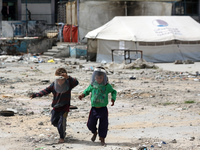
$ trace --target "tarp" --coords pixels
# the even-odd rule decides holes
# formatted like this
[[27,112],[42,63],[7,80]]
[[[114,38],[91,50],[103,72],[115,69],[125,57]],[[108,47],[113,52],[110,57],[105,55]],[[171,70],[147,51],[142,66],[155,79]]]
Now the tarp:
[[123,17],[118,16],[120,17],[115,17],[110,21],[104,25],[88,33],[85,37],[94,39],[115,40],[136,41],[151,42],[157,42],[174,40],[189,41],[196,41],[200,40],[200,24],[190,17],[188,16],[121,16]]
[[[96,53],[94,48],[92,51],[97,54],[96,58],[97,62],[112,62],[111,50],[114,49],[142,50],[145,61],[156,62],[172,62],[176,60],[183,60],[187,59],[195,61],[200,61],[200,24],[190,17],[188,16],[118,16],[120,17],[115,17],[110,21],[104,25],[94,30],[87,33],[85,37],[89,40],[88,47],[91,47],[92,43],[96,42]],[[115,52],[114,57],[116,62],[122,62],[124,59],[123,52],[119,53]],[[91,49],[88,49],[90,54]]]
[[63,29],[63,34],[64,42],[73,42],[77,43],[78,41],[78,27],[77,26],[69,25],[65,25]]

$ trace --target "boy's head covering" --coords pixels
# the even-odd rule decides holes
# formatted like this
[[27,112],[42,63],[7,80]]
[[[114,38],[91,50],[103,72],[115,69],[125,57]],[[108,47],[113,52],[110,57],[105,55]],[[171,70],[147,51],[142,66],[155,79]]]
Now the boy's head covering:
[[[64,73],[68,73],[67,72],[65,68],[58,68],[55,73],[55,77],[54,86],[56,92],[59,93],[64,93],[68,91],[69,89],[69,84],[68,80],[67,80],[62,76],[60,76]],[[58,84],[61,83],[63,84]]]
[[62,76],[55,76],[55,80],[60,79],[64,79],[64,77]]
[[97,83],[95,79],[96,76],[103,76],[103,83],[102,81],[101,85],[106,85],[108,83],[108,79],[106,74],[106,70],[102,67],[97,67],[96,69],[95,67],[91,80],[91,85],[93,85]]
[[[64,77],[60,76],[55,76],[54,87],[56,92],[59,93],[64,93],[68,91],[69,89],[69,84],[68,79],[67,81]],[[63,84],[60,84],[61,83]]]

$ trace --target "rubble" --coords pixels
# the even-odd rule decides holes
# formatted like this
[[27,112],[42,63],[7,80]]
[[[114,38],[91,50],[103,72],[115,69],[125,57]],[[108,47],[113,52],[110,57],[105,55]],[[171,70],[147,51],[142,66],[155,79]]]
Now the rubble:
[[[0,70],[0,84],[1,88],[0,93],[0,110],[9,110],[14,112],[14,116],[8,117],[0,116],[1,133],[0,140],[1,148],[7,146],[6,148],[13,150],[17,147],[25,149],[37,149],[41,148],[50,150],[53,149],[63,149],[67,148],[76,149],[85,149],[89,150],[96,149],[136,150],[141,149],[157,149],[164,150],[168,149],[172,150],[179,149],[183,150],[190,149],[192,145],[194,148],[198,149],[199,137],[199,108],[200,104],[199,97],[199,70],[195,70],[191,73],[187,67],[185,71],[171,71],[172,67],[167,70],[157,67],[160,65],[147,62],[140,59],[130,64],[122,64],[110,63],[104,64],[93,62],[88,62],[82,59],[56,59],[48,58],[44,59],[40,56],[27,54],[19,57],[9,56],[0,56],[1,63]],[[96,66],[102,66],[106,68],[108,75],[109,81],[118,93],[115,105],[112,107],[108,104],[109,116],[109,131],[106,140],[107,146],[102,148],[99,144],[99,141],[91,142],[90,139],[92,135],[89,131],[86,126],[90,108],[90,101],[89,97],[82,101],[78,100],[78,95],[89,85],[92,72]],[[56,128],[51,125],[50,120],[52,94],[32,100],[29,97],[30,94],[45,88],[54,81],[54,71],[59,67],[65,67],[70,75],[77,78],[80,84],[72,90],[72,99],[71,103],[73,108],[68,115],[67,124],[67,132],[66,143],[59,145],[45,145],[45,143],[59,139]],[[52,59],[54,62],[47,62]],[[177,69],[181,68],[181,63]],[[8,141],[12,144],[7,145]],[[189,104],[185,102],[193,102]]]
[[152,68],[157,68],[154,64],[150,62],[147,62],[143,59],[139,58],[137,59],[133,62],[124,66],[123,68],[126,69],[133,69],[137,68],[137,69]]

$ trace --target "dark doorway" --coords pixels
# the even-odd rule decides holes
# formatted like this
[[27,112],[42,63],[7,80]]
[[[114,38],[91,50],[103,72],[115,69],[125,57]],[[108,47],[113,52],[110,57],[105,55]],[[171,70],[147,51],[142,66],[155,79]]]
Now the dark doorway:
[[8,21],[12,20],[16,20],[17,18],[17,13],[18,15],[17,10],[17,0],[3,0],[2,5],[2,11],[1,9],[2,15],[2,20],[8,20]]

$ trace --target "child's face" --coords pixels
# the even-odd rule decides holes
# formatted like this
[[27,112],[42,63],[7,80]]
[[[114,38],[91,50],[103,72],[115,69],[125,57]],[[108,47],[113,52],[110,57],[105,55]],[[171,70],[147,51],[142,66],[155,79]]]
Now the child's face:
[[65,79],[57,79],[59,85],[62,85],[65,81]]
[[95,79],[99,85],[100,84],[103,82],[104,78],[103,76],[96,76]]

